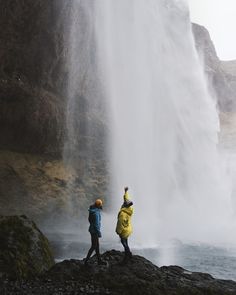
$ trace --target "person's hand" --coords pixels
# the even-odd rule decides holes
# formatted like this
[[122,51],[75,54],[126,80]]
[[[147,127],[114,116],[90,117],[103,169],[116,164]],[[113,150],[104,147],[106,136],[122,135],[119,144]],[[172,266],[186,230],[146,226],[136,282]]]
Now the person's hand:
[[100,231],[98,234],[99,239],[100,238],[102,237],[102,236]]

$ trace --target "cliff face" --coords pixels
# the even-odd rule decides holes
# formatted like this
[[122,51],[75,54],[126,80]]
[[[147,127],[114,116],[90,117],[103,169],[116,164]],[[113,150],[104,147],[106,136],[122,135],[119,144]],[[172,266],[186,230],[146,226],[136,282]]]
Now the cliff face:
[[[96,133],[88,134],[87,128],[90,123],[94,126],[103,124],[98,120],[99,107],[99,92],[94,60],[95,50],[93,43],[93,29],[90,23],[86,5],[92,6],[91,0],[86,4],[80,4],[75,1],[54,0],[50,1],[37,0],[33,1],[29,0],[22,1],[12,0],[6,1],[0,0],[0,57],[1,61],[0,68],[0,131],[2,135],[0,139],[0,147],[18,151],[46,154],[61,156],[67,135],[67,105],[72,96],[78,102],[69,109],[74,120],[73,124],[83,141],[80,140],[80,148],[89,149],[83,143],[88,141],[88,136],[96,137]],[[94,104],[89,103],[93,99]]]
[[224,62],[220,61],[218,57],[213,43],[211,39],[208,31],[202,26],[196,24],[192,24],[192,29],[195,40],[196,47],[201,58],[204,64],[205,69],[209,82],[211,92],[216,96],[218,103],[220,111],[234,111],[236,108],[236,86],[236,70],[234,66],[236,62]]
[[[61,1],[45,1],[39,0],[33,1],[27,0],[23,1],[11,0],[8,1],[0,0],[0,57],[1,61],[0,68],[0,148],[5,148],[19,151],[57,154],[61,152],[64,129],[65,96],[64,92],[67,72],[65,58],[65,48],[63,47],[65,35],[64,28],[65,28],[64,19],[70,12],[66,4]],[[65,14],[63,19],[57,16],[61,14]]]
[[[63,177],[58,177],[54,172],[48,176],[40,169],[51,159],[45,158],[46,154],[58,159],[62,154],[65,131],[65,120],[66,98],[64,89],[67,75],[65,50],[63,40],[65,36],[65,29],[64,19],[60,18],[60,14],[69,14],[69,8],[61,1],[26,0],[22,1],[12,0],[6,1],[0,0],[0,102],[0,173],[1,177],[0,184],[0,210],[2,214],[29,214],[29,216],[42,216],[51,213],[66,195],[66,184],[69,174],[63,173]],[[56,169],[64,164],[52,161],[50,165]],[[60,178],[65,182],[64,186],[60,185]]]
[[[101,194],[104,190],[105,161],[104,156],[104,125],[101,114],[104,114],[99,98],[99,92],[96,82],[96,74],[91,80],[91,63],[93,62],[91,52],[94,48],[88,47],[92,34],[92,28],[87,24],[88,18],[85,12],[84,5],[91,1],[81,2],[58,0],[26,0],[22,1],[14,0],[0,0],[0,135],[0,193],[0,210],[2,214],[27,214],[31,216],[40,216],[51,215],[53,211],[61,212],[58,208],[66,207],[72,195],[76,196],[76,203],[89,202],[93,197]],[[73,127],[78,135],[73,141],[73,150],[70,149],[68,126],[68,115],[71,119]],[[69,143],[66,153],[69,169],[66,168],[63,158],[65,154],[65,142]],[[70,44],[71,29],[76,36],[76,44]],[[76,72],[71,72],[71,54],[74,49],[73,61]],[[76,105],[69,105],[70,95],[76,101]],[[92,98],[95,102],[92,107],[89,103]],[[76,14],[74,3],[79,3],[76,9]],[[73,92],[68,90],[73,86]],[[71,27],[73,21],[75,28]],[[76,156],[71,157],[71,153]]]
[[[63,207],[71,196],[76,197],[77,202],[88,202],[95,197],[103,195],[106,188],[107,172],[105,155],[106,151],[106,114],[102,99],[102,89],[96,69],[96,49],[94,41],[94,30],[89,21],[93,15],[85,5],[92,5],[93,1],[33,0],[0,0],[0,135],[0,176],[0,212],[10,214],[27,214],[32,217],[37,211],[40,216],[44,211],[49,213],[57,207]],[[204,28],[194,24],[193,29],[197,48],[204,58],[207,74],[215,90],[221,110],[230,110],[234,107],[235,95],[235,77],[228,65],[219,61],[208,33]],[[72,168],[73,174],[66,169],[62,160],[63,154]],[[76,136],[69,134],[69,130],[75,130]],[[58,176],[58,166],[63,173]]]
[[[68,96],[68,81],[69,71],[68,54],[70,50],[68,42],[70,34],[70,22],[74,8],[71,1],[53,0],[48,2],[41,0],[32,1],[28,0],[22,1],[12,0],[6,1],[0,0],[0,57],[1,61],[0,68],[0,149],[8,149],[23,152],[29,152],[61,156],[66,135],[66,107]],[[218,58],[208,32],[204,27],[193,24],[193,30],[197,48],[204,61],[207,75],[218,100],[220,109],[229,111],[235,108],[236,94],[236,80],[235,67],[230,66],[230,62],[221,62]],[[94,81],[87,83],[92,77],[85,76],[90,74],[87,67],[83,65],[83,70],[79,78],[81,83],[76,84],[79,90],[74,94],[79,98],[75,116],[79,117],[75,126],[81,135],[76,148],[82,149],[85,155],[92,141],[97,143],[97,147],[102,145],[104,122],[97,118],[103,112],[96,106],[92,113],[92,120],[87,109],[91,107],[88,102],[91,97],[96,97],[97,106],[100,102],[95,91],[91,92],[90,88],[99,88]],[[81,70],[81,65],[92,53],[86,44],[87,53],[78,50],[76,62]],[[74,30],[79,33],[79,27],[86,19],[82,4],[79,8],[80,17]],[[78,39],[77,49],[82,43],[87,44],[86,35],[91,35],[92,28],[86,30],[86,34]],[[92,125],[91,132],[88,137],[87,131],[89,125]],[[94,129],[98,130],[99,136],[95,134]],[[97,153],[103,152],[98,148]]]
[[[234,107],[236,104],[236,61],[234,60],[232,61],[221,61],[221,68],[225,74],[227,80],[229,85],[232,90],[233,94],[233,105]],[[235,111],[235,106],[234,108]]]

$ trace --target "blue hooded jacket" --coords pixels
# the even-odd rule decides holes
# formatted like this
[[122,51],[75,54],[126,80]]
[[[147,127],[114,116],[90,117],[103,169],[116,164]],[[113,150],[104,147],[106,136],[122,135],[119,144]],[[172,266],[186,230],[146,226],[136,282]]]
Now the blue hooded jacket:
[[101,216],[100,209],[92,205],[89,209],[89,217],[88,219],[90,224],[89,228],[89,232],[92,234],[95,234],[99,236],[97,237],[101,237]]

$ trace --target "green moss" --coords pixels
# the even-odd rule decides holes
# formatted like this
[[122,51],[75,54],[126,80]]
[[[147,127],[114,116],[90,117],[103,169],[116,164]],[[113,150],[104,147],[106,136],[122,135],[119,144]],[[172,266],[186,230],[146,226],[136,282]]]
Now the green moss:
[[34,223],[29,220],[24,216],[10,216],[8,217],[0,217],[0,271],[10,277],[19,279],[26,278],[36,275],[43,271],[48,269],[55,263],[50,248],[48,241],[39,230]]

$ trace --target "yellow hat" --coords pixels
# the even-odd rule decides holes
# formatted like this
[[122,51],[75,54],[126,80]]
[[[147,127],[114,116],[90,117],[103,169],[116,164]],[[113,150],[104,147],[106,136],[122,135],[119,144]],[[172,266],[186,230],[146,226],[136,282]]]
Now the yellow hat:
[[96,199],[95,204],[96,207],[102,207],[103,203],[101,199]]

